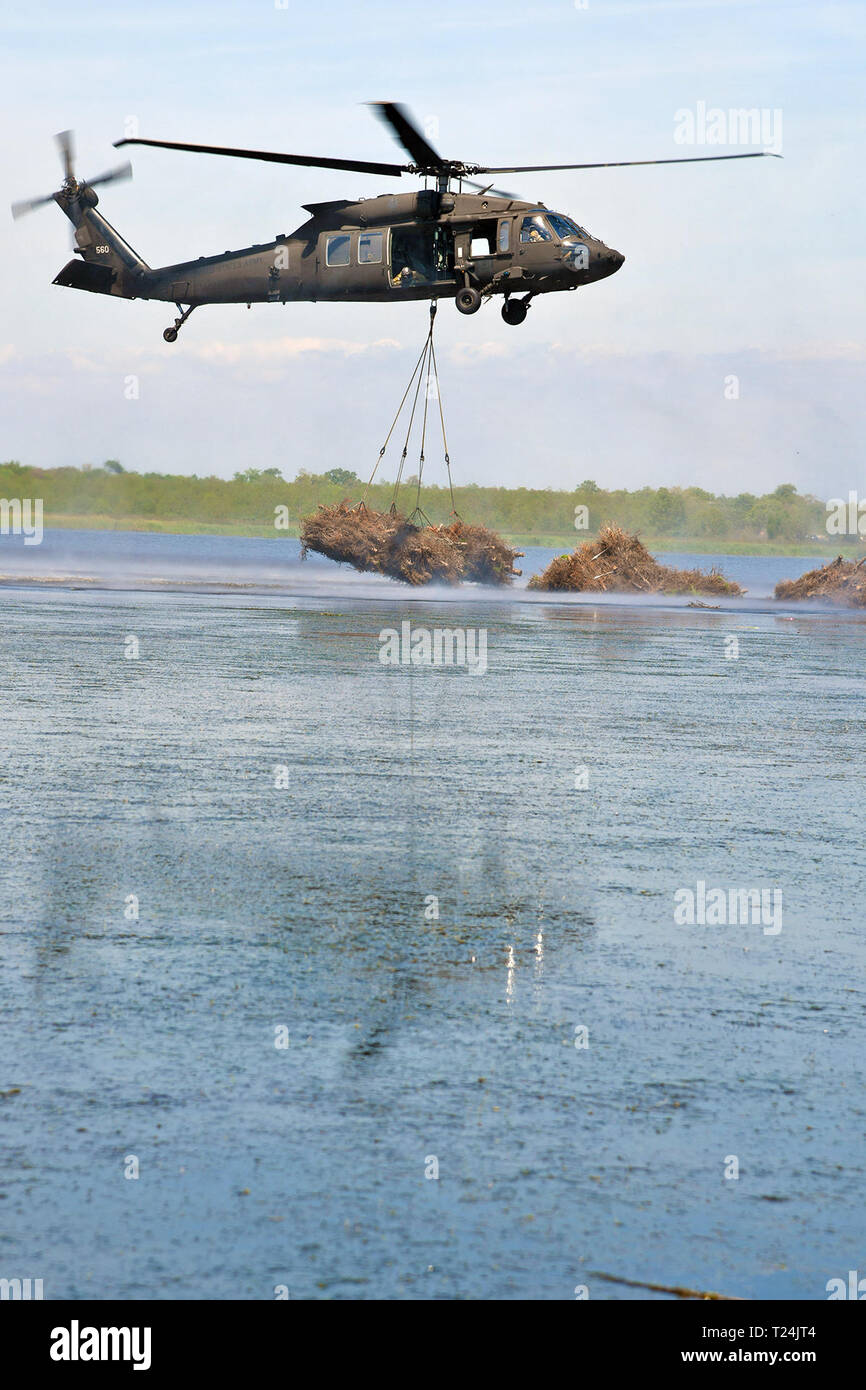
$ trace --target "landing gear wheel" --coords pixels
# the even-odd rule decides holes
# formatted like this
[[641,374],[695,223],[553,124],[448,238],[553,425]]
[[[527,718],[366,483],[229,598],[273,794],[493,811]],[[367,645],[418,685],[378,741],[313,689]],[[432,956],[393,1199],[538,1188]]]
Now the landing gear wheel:
[[455,301],[458,311],[466,315],[473,314],[480,308],[481,302],[481,295],[477,290],[471,287],[465,287],[458,291]]
[[184,311],[181,303],[177,302],[176,306],[178,311],[178,317],[174,320],[174,324],[163,331],[163,338],[168,343],[172,343],[176,341],[180,329],[192,313],[196,305],[192,305]]
[[527,313],[527,306],[524,302],[517,300],[506,300],[502,307],[501,313],[504,320],[507,324],[514,326],[522,324],[525,320]]

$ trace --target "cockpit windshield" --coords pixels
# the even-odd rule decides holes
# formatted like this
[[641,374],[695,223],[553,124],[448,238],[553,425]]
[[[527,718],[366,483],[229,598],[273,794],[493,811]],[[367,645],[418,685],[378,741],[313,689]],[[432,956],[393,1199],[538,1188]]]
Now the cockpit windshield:
[[548,211],[547,219],[554,232],[560,239],[564,239],[577,236],[583,238],[587,238],[589,233],[566,216]]
[[540,213],[524,217],[521,227],[520,238],[521,243],[530,243],[548,241],[552,240],[551,233]]

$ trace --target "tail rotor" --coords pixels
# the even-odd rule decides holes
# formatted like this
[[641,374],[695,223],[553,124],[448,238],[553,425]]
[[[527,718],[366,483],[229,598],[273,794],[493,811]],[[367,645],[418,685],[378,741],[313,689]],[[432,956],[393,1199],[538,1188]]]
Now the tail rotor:
[[43,205],[54,201],[54,193],[40,198],[16,202],[11,205],[12,218],[16,220],[39,207]]
[[68,212],[76,202],[89,206],[95,206],[98,200],[96,195],[92,190],[97,186],[129,179],[132,175],[132,164],[128,162],[111,169],[95,178],[78,182],[74,172],[75,145],[73,131],[62,131],[55,136],[64,171],[64,180],[62,188],[53,193],[36,198],[13,203],[11,209],[13,218],[17,219],[38,208],[53,201],[58,202],[63,210]]
[[56,134],[55,141],[58,147],[64,167],[65,180],[66,184],[75,184],[75,179],[73,170],[74,160],[74,132],[67,130]]

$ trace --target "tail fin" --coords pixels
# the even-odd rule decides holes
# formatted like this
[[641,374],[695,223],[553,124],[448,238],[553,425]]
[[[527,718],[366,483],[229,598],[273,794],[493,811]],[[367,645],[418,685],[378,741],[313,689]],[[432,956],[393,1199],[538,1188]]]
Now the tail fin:
[[141,291],[141,277],[149,271],[148,265],[96,209],[97,196],[91,187],[79,185],[80,191],[72,197],[62,191],[54,195],[55,200],[73,224],[79,259],[70,260],[55,278],[53,284],[134,299]]

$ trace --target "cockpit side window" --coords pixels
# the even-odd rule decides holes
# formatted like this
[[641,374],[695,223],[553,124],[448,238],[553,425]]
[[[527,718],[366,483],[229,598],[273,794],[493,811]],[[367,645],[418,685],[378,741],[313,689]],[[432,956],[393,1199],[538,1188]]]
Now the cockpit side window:
[[525,216],[521,225],[520,238],[521,243],[531,243],[549,241],[553,239],[551,233],[540,214]]

